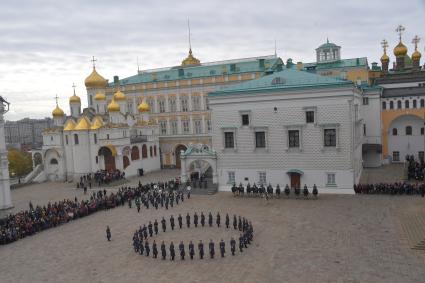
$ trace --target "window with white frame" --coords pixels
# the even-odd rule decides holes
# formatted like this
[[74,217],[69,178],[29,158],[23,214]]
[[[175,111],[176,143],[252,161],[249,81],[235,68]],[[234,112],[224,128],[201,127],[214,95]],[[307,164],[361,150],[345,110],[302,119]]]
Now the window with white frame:
[[177,112],[176,100],[173,96],[172,98],[169,98],[169,111],[172,112]]
[[235,184],[235,172],[233,171],[228,171],[228,179],[227,183],[229,184],[233,184],[231,185]]
[[300,147],[299,130],[288,130],[288,144],[289,148],[296,148]]
[[201,134],[202,132],[202,121],[200,120],[195,120],[194,122],[195,134]]
[[327,147],[336,147],[336,129],[324,129],[324,146]]
[[167,133],[167,122],[165,121],[160,121],[159,125],[160,127],[160,134],[162,135],[166,135]]
[[186,96],[182,96],[181,99],[181,111],[184,112],[188,112],[188,101]]
[[256,131],[255,134],[255,147],[258,148],[266,148],[266,132],[264,131]]
[[369,98],[367,97],[363,97],[363,105],[368,105],[369,103]]
[[192,99],[192,109],[193,111],[197,111],[201,110],[200,99],[200,97],[198,96],[193,96]]
[[183,133],[185,134],[189,134],[190,130],[189,125],[189,120],[184,120],[182,121],[182,125]]
[[160,113],[164,113],[166,111],[165,106],[165,100],[159,100],[158,103],[159,107],[159,111]]
[[173,120],[175,121],[171,121],[170,123],[172,135],[177,135],[178,133],[178,128],[177,121]]
[[266,173],[267,172],[261,171],[263,172],[258,172],[259,180],[259,185],[265,185],[267,184]]
[[227,148],[233,148],[235,147],[234,142],[234,132],[232,131],[228,131],[230,132],[224,132],[224,147]]
[[212,132],[211,131],[211,127],[212,129],[211,124],[211,120],[209,119],[206,120],[207,128],[208,133]]
[[335,173],[327,173],[326,176],[326,185],[329,186],[329,185],[334,186],[336,185]]

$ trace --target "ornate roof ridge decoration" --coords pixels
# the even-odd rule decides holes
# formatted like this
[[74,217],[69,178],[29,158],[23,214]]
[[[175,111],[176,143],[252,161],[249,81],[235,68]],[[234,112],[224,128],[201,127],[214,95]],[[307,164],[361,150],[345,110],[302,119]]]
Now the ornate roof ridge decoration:
[[196,155],[203,156],[207,156],[216,157],[216,151],[210,148],[208,145],[200,143],[194,144],[190,143],[188,146],[187,150],[183,153],[183,156],[192,156]]

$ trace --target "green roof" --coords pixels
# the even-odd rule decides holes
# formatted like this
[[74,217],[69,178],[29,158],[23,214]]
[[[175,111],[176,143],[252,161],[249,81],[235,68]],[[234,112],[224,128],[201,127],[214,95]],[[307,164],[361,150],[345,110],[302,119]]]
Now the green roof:
[[367,68],[368,66],[367,58],[366,57],[362,57],[358,58],[342,59],[337,61],[326,63],[316,63],[318,62],[311,63],[303,63],[302,68],[306,70],[311,69],[322,70],[327,69],[346,68],[359,67],[363,67]]
[[217,91],[207,94],[210,96],[217,96],[236,93],[245,92],[269,90],[276,90],[300,88],[307,88],[341,86],[354,84],[350,81],[344,80],[337,78],[318,75],[304,71],[300,71],[293,69],[284,69],[284,70],[268,75],[262,77],[258,79],[249,81],[234,85],[225,87]]
[[318,49],[321,48],[326,48],[337,47],[341,47],[336,45],[337,44],[326,42],[328,43],[325,43],[319,46]]
[[[167,81],[186,79],[208,77],[222,75],[229,75],[246,73],[259,72],[269,73],[281,69],[283,63],[280,57],[274,55],[270,56],[266,56],[250,58],[232,60],[208,63],[201,64],[200,66],[178,66],[174,67],[141,71],[136,75],[119,80],[120,85],[127,85],[143,83]],[[112,81],[108,86],[115,86]]]

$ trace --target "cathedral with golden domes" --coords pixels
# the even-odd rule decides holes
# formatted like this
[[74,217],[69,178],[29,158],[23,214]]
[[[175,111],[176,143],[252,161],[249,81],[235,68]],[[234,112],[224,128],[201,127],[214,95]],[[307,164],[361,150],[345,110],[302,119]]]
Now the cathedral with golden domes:
[[77,181],[82,176],[102,170],[119,170],[127,176],[133,176],[140,173],[142,168],[144,172],[160,169],[159,146],[159,134],[158,125],[149,117],[150,106],[143,100],[137,107],[137,113],[130,113],[128,108],[126,95],[118,89],[114,93],[108,102],[105,90],[109,82],[101,76],[93,65],[93,71],[85,80],[88,97],[92,98],[91,107],[81,110],[81,98],[76,95],[74,86],[74,93],[69,99],[69,116],[57,104],[52,112],[54,127],[45,130],[43,134],[43,146],[41,152],[43,164],[39,169],[34,171],[36,175],[34,181],[40,182],[45,180],[64,181]]

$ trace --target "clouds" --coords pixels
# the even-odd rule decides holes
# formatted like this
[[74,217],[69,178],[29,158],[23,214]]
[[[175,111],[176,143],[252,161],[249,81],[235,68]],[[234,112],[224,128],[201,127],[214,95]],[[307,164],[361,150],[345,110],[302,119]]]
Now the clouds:
[[405,43],[412,52],[411,38],[416,34],[424,38],[423,29],[425,22],[424,1],[410,1],[404,4],[397,1],[297,1],[293,0],[277,1],[127,1],[84,1],[80,0],[62,1],[36,1],[2,0],[0,4],[0,93],[13,103],[7,119],[18,119],[26,116],[39,117],[49,116],[54,106],[54,95],[59,94],[61,107],[67,110],[67,99],[72,93],[71,85],[74,81],[78,86],[77,91],[85,103],[84,79],[91,71],[90,57],[94,54],[98,59],[98,70],[105,77],[111,80],[114,74],[122,78],[137,73],[136,57],[140,59],[142,69],[178,65],[187,54],[187,17],[191,17],[192,43],[195,56],[203,62],[273,54],[275,38],[278,46],[278,55],[285,60],[290,57],[297,61],[309,62],[315,60],[314,49],[328,38],[341,46],[343,58],[367,56],[370,62],[378,61],[382,52],[379,43],[383,38],[387,38],[391,49],[397,42],[395,27],[399,24],[406,26]]

